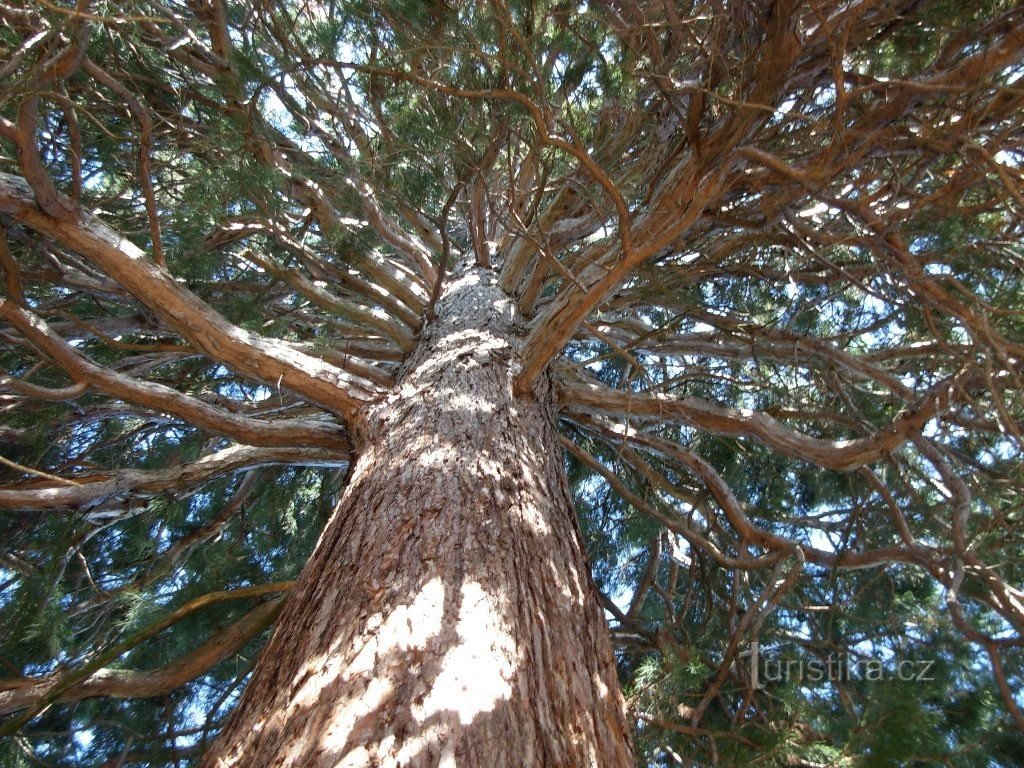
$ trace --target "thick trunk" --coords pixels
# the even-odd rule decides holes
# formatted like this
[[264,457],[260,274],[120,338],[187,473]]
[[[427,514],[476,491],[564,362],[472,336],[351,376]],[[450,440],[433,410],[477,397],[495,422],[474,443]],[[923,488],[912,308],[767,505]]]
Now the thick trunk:
[[487,272],[466,267],[452,277],[437,313],[394,392],[371,410],[362,429],[360,452],[345,494],[299,582],[234,716],[207,758],[206,766],[599,766],[603,768],[632,765],[625,717],[606,629],[587,570],[563,474],[551,407],[544,394],[519,399],[512,394],[516,356],[511,306]]

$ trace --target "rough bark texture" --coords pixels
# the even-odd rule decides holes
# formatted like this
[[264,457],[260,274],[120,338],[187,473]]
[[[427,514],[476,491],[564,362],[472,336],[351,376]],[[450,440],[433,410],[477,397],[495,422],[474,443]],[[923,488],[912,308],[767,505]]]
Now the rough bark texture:
[[360,452],[347,491],[296,588],[234,716],[206,760],[205,766],[631,766],[625,717],[603,616],[596,602],[566,486],[547,391],[517,399],[513,394],[517,355],[512,307],[489,272],[466,266],[452,276],[436,312],[393,395],[371,409],[362,428]]

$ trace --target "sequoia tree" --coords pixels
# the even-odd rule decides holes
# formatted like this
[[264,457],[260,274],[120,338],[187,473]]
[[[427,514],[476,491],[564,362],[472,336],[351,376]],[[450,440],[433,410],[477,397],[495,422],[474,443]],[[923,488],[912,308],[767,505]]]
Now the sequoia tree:
[[1024,9],[1011,0],[592,0],[588,2],[316,0],[0,0],[0,508],[0,707],[4,765],[280,766],[1011,765],[1024,735],[1024,547],[1021,532],[1024,345]]

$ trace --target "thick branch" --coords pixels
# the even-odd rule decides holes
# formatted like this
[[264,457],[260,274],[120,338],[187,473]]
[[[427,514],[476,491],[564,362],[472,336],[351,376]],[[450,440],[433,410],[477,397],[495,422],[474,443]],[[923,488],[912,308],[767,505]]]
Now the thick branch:
[[225,474],[243,469],[272,464],[335,466],[347,462],[349,455],[340,452],[310,448],[256,448],[248,446],[232,446],[192,462],[161,470],[142,470],[128,469],[74,478],[75,485],[31,481],[12,486],[0,487],[0,508],[15,509],[54,509],[98,504],[112,497],[128,494],[147,495],[188,488]]
[[791,429],[765,413],[744,409],[727,408],[693,397],[678,397],[657,393],[629,393],[590,383],[568,383],[562,380],[559,384],[560,401],[567,411],[597,412],[609,416],[645,418],[680,423],[720,435],[751,438],[788,456],[805,460],[826,468],[838,471],[851,471],[883,457],[918,433],[927,422],[949,406],[954,382],[946,382],[930,391],[913,406],[902,412],[890,426],[869,437],[847,440],[829,440],[810,436]]
[[53,358],[77,381],[83,381],[105,394],[154,410],[168,413],[209,431],[252,445],[277,446],[314,445],[346,450],[350,447],[348,438],[339,426],[311,420],[261,421],[218,408],[184,394],[170,387],[152,382],[137,380],[93,363],[55,333],[40,318],[8,301],[0,300],[0,317],[10,322],[41,350]]
[[[18,709],[28,708],[24,713],[0,726],[0,737],[14,733],[62,695],[86,681],[103,668],[133,648],[155,636],[192,614],[207,607],[229,601],[255,598],[290,591],[294,585],[293,581],[283,582],[209,593],[189,601],[161,619],[140,630],[121,642],[100,653],[82,667],[51,681],[43,692],[30,703],[22,703]],[[0,688],[12,687],[0,681]]]
[[[119,698],[146,698],[165,694],[204,674],[225,659],[242,649],[246,644],[274,622],[284,605],[284,599],[278,598],[258,605],[238,620],[217,632],[191,652],[160,668],[143,671],[125,670],[106,667],[97,669],[88,677],[65,690],[56,697],[56,701],[62,703],[103,696]],[[57,675],[41,679],[28,677],[17,680],[0,680],[0,715],[6,715],[28,708],[40,701],[59,680]]]
[[83,214],[80,218],[59,219],[37,208],[34,194],[21,178],[0,173],[0,210],[39,232],[55,239],[91,260],[205,354],[268,386],[286,388],[327,409],[349,418],[355,417],[361,404],[377,395],[377,388],[323,361],[233,325],[148,259],[143,251],[119,234],[96,219]]

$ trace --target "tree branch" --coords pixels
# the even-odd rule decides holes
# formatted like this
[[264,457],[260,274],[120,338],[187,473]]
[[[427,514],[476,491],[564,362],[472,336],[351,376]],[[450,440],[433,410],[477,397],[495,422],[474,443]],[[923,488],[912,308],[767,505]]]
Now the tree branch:
[[91,260],[205,354],[268,386],[287,388],[328,410],[355,420],[362,405],[380,392],[377,387],[317,358],[305,354],[231,324],[195,295],[180,285],[166,272],[150,262],[142,251],[125,238],[96,219],[84,214],[77,218],[60,219],[37,208],[32,190],[19,177],[0,173],[0,210],[39,232],[55,239]]
[[346,463],[349,457],[347,453],[316,448],[260,448],[236,445],[181,465],[160,470],[144,470],[128,469],[74,477],[74,485],[29,481],[10,486],[0,486],[0,508],[13,509],[56,509],[99,504],[111,498],[126,495],[151,495],[195,487],[218,476],[245,469],[274,464],[286,464],[294,466],[338,466]]
[[557,381],[560,401],[567,412],[596,412],[604,415],[681,423],[719,435],[751,438],[788,456],[804,460],[835,471],[852,471],[883,457],[916,435],[929,420],[944,412],[954,400],[958,385],[963,386],[961,378],[953,377],[932,388],[913,405],[902,412],[890,426],[869,437],[846,440],[826,440],[795,431],[765,413],[724,407],[693,397],[674,397],[665,394],[624,392],[593,383]]
[[239,415],[210,405],[164,385],[135,379],[95,364],[56,334],[37,316],[7,300],[0,300],[0,317],[10,322],[41,350],[56,360],[74,380],[84,382],[108,395],[154,410],[168,413],[209,431],[252,445],[271,446],[291,446],[302,444],[348,450],[351,446],[346,433],[337,425],[303,419],[263,421]]
[[55,674],[45,678],[28,678],[0,680],[0,715],[6,715],[38,705],[43,700],[62,703],[103,696],[118,698],[146,698],[166,694],[197,678],[237,652],[276,620],[285,604],[285,598],[276,598],[260,604],[236,621],[217,632],[191,652],[157,669],[138,671],[99,667],[71,685],[64,686],[55,696],[51,692],[60,685],[61,677]]

